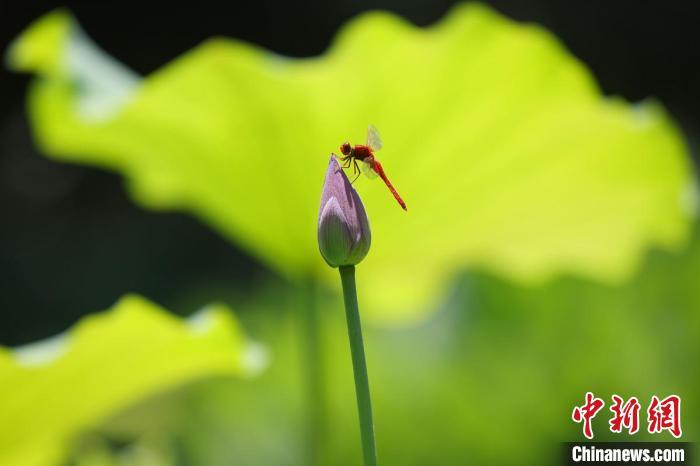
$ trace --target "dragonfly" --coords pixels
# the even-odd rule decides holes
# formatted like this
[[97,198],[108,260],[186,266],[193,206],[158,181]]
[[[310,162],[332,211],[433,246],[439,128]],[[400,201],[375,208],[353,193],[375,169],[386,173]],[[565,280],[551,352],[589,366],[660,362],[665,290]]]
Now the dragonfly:
[[406,205],[387,177],[381,164],[375,156],[375,152],[382,148],[382,142],[378,131],[373,125],[369,125],[367,133],[367,141],[365,145],[357,144],[353,146],[347,141],[340,146],[340,150],[343,155],[340,159],[344,164],[343,168],[348,168],[353,167],[353,174],[356,175],[353,182],[363,173],[370,178],[380,177],[384,182],[392,194],[403,210],[407,211]]

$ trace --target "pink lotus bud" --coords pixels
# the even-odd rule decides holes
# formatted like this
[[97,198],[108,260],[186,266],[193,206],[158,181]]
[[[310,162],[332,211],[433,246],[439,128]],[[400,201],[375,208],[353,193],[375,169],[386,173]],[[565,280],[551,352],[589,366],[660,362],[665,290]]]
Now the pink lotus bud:
[[328,264],[332,267],[355,265],[362,261],[368,252],[371,244],[371,236],[369,222],[362,201],[333,155],[331,156],[323,188],[318,225],[318,239],[320,252]]

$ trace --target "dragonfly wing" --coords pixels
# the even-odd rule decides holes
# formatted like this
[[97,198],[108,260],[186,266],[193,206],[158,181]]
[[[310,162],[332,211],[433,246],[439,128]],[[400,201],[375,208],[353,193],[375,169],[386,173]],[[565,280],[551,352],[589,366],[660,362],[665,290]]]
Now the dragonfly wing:
[[368,162],[362,161],[360,164],[360,168],[361,172],[365,174],[367,177],[372,179],[377,177],[378,175],[372,167]]
[[382,143],[381,138],[377,129],[377,128],[370,124],[368,127],[367,136],[367,144],[372,150],[376,151],[382,149]]

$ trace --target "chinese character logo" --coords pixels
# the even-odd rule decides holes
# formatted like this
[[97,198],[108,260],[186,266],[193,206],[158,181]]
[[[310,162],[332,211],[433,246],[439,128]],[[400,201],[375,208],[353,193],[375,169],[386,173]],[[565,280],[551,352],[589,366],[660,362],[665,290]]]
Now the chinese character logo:
[[577,423],[581,423],[583,420],[583,434],[589,439],[593,439],[593,433],[591,424],[591,420],[595,417],[598,412],[603,408],[604,404],[603,400],[594,396],[592,392],[587,392],[585,398],[586,402],[584,405],[575,407],[572,414],[572,419]]
[[612,395],[613,404],[610,408],[614,415],[612,419],[609,422],[611,432],[618,433],[622,432],[622,428],[627,429],[630,435],[634,435],[639,429],[639,417],[640,405],[638,399],[635,397],[631,397],[627,402],[623,404],[624,400],[617,395]]
[[660,401],[655,394],[651,399],[650,405],[647,411],[648,417],[648,429],[649,433],[658,433],[667,430],[676,438],[681,437],[682,433],[680,421],[680,405],[681,401],[679,396],[671,395]]
[[[658,396],[653,395],[647,409],[648,421],[648,433],[653,434],[667,431],[676,438],[680,438],[682,434],[681,423],[681,398],[676,395],[669,395],[661,401]],[[608,422],[610,431],[614,433],[622,433],[625,429],[630,436],[636,434],[640,428],[640,416],[641,406],[638,398],[633,396],[626,400],[617,395],[612,395],[612,404],[609,409],[614,414]],[[594,437],[592,425],[592,420],[605,405],[603,400],[594,396],[593,392],[587,392],[585,396],[585,403],[580,406],[575,406],[572,413],[572,420],[577,423],[583,423],[582,427],[584,436],[590,440]]]

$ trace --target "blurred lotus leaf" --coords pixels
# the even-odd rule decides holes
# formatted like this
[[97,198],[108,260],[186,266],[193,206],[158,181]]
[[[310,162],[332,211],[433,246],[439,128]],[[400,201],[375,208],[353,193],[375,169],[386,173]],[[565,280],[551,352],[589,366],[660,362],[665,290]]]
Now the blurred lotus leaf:
[[54,12],[36,22],[14,44],[8,55],[10,67],[38,74],[29,94],[29,113],[40,148],[54,158],[114,169],[124,174],[138,203],[156,209],[190,211],[274,268],[293,277],[330,277],[335,273],[326,266],[317,250],[315,225],[327,156],[346,140],[361,144],[369,122],[381,129],[386,146],[379,155],[388,174],[408,204],[408,214],[400,210],[380,180],[355,183],[367,207],[375,241],[358,277],[366,310],[383,319],[413,316],[429,307],[455,272],[465,267],[482,267],[522,282],[540,281],[562,271],[606,281],[619,281],[630,275],[648,247],[676,248],[686,241],[693,192],[687,150],[677,129],[657,103],[630,105],[620,99],[603,97],[590,73],[548,32],[539,26],[516,24],[482,5],[458,5],[442,22],[428,29],[419,29],[388,13],[367,13],[345,26],[327,53],[317,58],[289,59],[240,41],[218,38],[209,40],[143,80],[92,45],[67,12]]
[[[683,399],[683,438],[697,438],[700,426],[700,377],[696,368],[700,354],[700,228],[684,254],[650,253],[637,274],[622,286],[610,286],[575,277],[561,277],[542,286],[525,286],[482,272],[463,273],[457,293],[444,308],[420,326],[367,327],[366,338],[378,443],[382,466],[483,466],[562,465],[561,443],[583,438],[582,426],[571,421],[572,406],[582,403],[587,389],[604,399],[607,405],[592,422],[596,441],[673,441],[671,433],[648,434],[646,411],[651,396],[675,393]],[[284,309],[284,296],[269,293],[238,310],[248,328],[256,328],[256,336],[269,343],[274,358],[268,370],[253,380],[208,380],[187,395],[191,398],[176,435],[189,455],[180,464],[209,465],[309,465],[298,452],[304,417],[299,378],[302,369],[296,349],[299,313]],[[352,368],[346,340],[346,325],[343,313],[328,313],[322,333],[329,406],[333,407],[326,439],[332,466],[356,466],[362,463],[357,417],[353,400]],[[634,436],[611,433],[609,425],[611,395],[637,396],[642,404],[640,431]],[[268,301],[263,309],[258,302]]]
[[259,369],[264,362],[259,347],[247,341],[229,311],[221,306],[212,306],[196,314],[185,323],[141,297],[128,296],[119,301],[110,312],[84,318],[67,334],[13,350],[0,347],[0,465],[40,466],[57,464],[79,433],[98,424],[107,417],[148,396],[193,380],[215,375],[245,375]]

